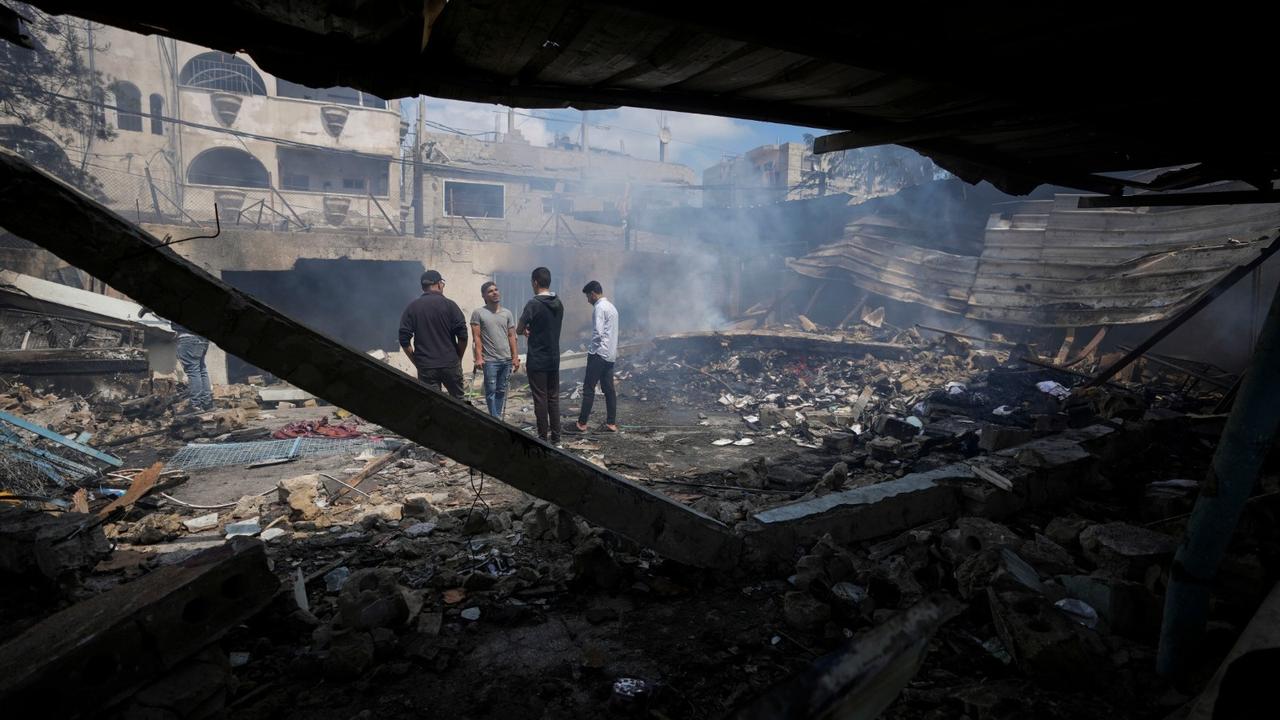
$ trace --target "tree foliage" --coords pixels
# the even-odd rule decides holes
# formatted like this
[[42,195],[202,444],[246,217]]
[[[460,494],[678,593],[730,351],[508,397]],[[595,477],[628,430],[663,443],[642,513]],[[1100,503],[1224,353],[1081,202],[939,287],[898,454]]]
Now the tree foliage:
[[110,140],[115,134],[104,120],[102,106],[105,96],[105,82],[102,73],[90,70],[88,63],[89,35],[86,21],[66,16],[54,16],[22,3],[13,3],[10,7],[29,22],[24,24],[35,49],[29,49],[0,39],[0,143],[80,188],[92,191],[99,189],[97,183],[79,163],[68,157],[64,148],[82,146],[90,140]]

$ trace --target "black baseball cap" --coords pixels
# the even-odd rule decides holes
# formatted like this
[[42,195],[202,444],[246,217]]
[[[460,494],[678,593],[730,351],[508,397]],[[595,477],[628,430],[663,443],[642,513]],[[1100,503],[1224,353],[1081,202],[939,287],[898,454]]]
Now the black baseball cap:
[[444,281],[444,279],[438,271],[434,270],[427,270],[421,277],[421,286],[428,286]]

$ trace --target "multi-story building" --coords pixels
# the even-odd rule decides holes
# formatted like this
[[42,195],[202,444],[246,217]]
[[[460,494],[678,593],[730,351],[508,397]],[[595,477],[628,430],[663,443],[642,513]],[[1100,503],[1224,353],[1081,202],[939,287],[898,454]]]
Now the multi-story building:
[[59,147],[69,163],[82,168],[99,183],[103,201],[123,215],[144,222],[211,223],[216,202],[222,222],[293,230],[302,227],[380,229],[389,231],[399,203],[399,182],[392,182],[392,166],[400,155],[401,125],[397,104],[348,88],[311,89],[262,72],[251,59],[156,36],[145,36],[107,26],[86,24],[74,28],[87,37],[86,65],[102,74],[107,87],[97,118],[115,130],[112,140],[70,136],[63,128],[35,126],[23,129],[28,136],[38,134]]

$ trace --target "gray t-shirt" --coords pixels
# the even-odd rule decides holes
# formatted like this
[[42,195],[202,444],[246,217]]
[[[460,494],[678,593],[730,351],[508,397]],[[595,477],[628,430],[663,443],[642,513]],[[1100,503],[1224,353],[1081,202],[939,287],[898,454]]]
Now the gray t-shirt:
[[510,328],[514,328],[516,324],[512,312],[503,306],[496,313],[489,310],[485,305],[474,310],[470,319],[470,324],[481,326],[482,355],[485,360],[504,361],[512,361],[508,332]]

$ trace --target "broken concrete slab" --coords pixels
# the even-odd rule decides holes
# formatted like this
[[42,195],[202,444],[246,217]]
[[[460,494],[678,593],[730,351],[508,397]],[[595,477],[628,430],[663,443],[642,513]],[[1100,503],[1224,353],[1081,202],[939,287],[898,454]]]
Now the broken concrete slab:
[[837,543],[847,543],[889,535],[955,514],[960,507],[958,490],[943,481],[974,477],[967,465],[957,464],[927,472],[908,475],[900,479],[825,495],[808,500],[771,509],[751,516],[744,538],[753,552],[771,556],[777,553],[789,554],[796,545],[812,542],[829,533]]
[[351,574],[340,591],[338,601],[339,610],[344,626],[358,630],[395,627],[406,622],[409,617],[409,606],[404,590],[396,580],[396,573],[390,569],[375,568],[360,570]]
[[866,720],[875,719],[891,703],[918,671],[928,651],[930,640],[940,627],[963,610],[963,605],[952,598],[940,596],[927,599],[848,641],[835,651],[816,660],[813,665],[778,684],[732,716],[738,720],[761,720],[788,717],[805,718],[832,717]]
[[1068,597],[1079,599],[1094,608],[1113,633],[1136,640],[1152,641],[1158,636],[1162,613],[1161,599],[1140,583],[1114,578],[1080,575],[1063,575],[1056,578],[1066,591]]
[[315,473],[281,480],[277,484],[279,501],[289,507],[293,518],[303,520],[313,520],[323,513],[318,501],[323,484],[323,478]]
[[1120,522],[1112,522],[1087,528],[1080,534],[1079,542],[1086,556],[1102,570],[1117,577],[1140,582],[1149,579],[1148,574],[1154,568],[1168,566],[1177,548],[1177,540],[1166,534]]
[[[0,226],[47,249],[146,306],[208,338],[224,350],[303,389],[475,469],[549,501],[677,561],[699,566],[731,566],[737,559],[739,540],[721,523],[542,442],[516,428],[438,392],[380,362],[320,334],[205,272],[126,220],[10,152],[0,153]],[[871,351],[849,344],[843,353]],[[44,221],[48,216],[61,218],[57,224]]]
[[1094,682],[1102,665],[1097,659],[1105,656],[1105,648],[1097,634],[1080,625],[1054,606],[1049,599],[1034,593],[1013,591],[998,591],[993,586],[986,591],[993,621],[1002,642],[1023,672],[1035,676],[1048,685],[1059,687],[1084,687]]
[[[94,714],[125,698],[259,611],[275,596],[279,583],[269,568],[262,543],[241,540],[207,551],[181,564],[163,566],[133,582],[124,584],[52,615],[0,647],[0,695],[10,707],[38,708],[49,717],[71,717],[87,712]],[[112,681],[101,682],[107,672]]]

